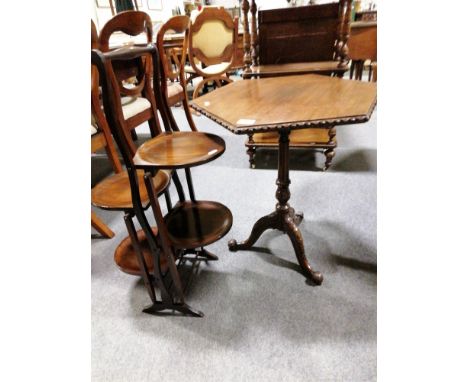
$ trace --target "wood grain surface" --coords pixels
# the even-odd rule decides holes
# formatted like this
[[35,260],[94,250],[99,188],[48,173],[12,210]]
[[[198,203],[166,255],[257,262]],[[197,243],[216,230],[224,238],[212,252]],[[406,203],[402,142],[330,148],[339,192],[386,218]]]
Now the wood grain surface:
[[222,138],[213,134],[190,131],[191,132],[182,132],[162,133],[156,137],[146,142],[139,147],[133,161],[137,167],[153,167],[170,169],[179,168],[191,167],[205,163],[214,159],[222,154],[225,150],[225,143]]
[[[93,188],[91,192],[91,198],[92,204],[100,208],[111,210],[131,210],[133,207],[131,189],[127,171],[124,171],[106,178]],[[153,179],[153,183],[156,194],[160,193],[169,185],[170,179],[169,173],[165,171],[159,171]],[[137,171],[138,185],[143,207],[146,208],[149,200],[143,177],[145,173],[141,170]]]
[[314,74],[259,79],[254,81],[237,81],[207,94],[192,101],[192,107],[216,121],[236,134],[244,134],[265,131],[273,131],[283,128],[297,129],[311,127],[324,127],[335,125],[365,122],[368,121],[376,103],[376,84],[353,81],[327,77]]

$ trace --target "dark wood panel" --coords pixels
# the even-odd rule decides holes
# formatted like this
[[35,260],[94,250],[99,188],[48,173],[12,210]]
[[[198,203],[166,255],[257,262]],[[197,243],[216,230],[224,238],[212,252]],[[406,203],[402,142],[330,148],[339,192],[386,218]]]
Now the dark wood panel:
[[337,22],[339,14],[339,3],[332,3],[318,7],[310,6],[259,11],[259,61],[261,65],[321,61],[329,61],[334,59]]

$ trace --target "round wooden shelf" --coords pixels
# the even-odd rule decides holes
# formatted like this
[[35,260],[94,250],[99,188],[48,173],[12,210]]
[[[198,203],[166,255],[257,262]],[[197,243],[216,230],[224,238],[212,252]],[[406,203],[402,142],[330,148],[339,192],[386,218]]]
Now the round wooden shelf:
[[[122,171],[105,179],[95,186],[91,191],[91,200],[92,204],[99,208],[111,210],[127,210],[133,208],[132,198],[130,184],[127,171]],[[170,172],[164,171],[159,171],[153,179],[153,183],[156,194],[160,194],[170,183]],[[144,182],[144,170],[137,170],[138,184],[141,200],[145,208],[149,200]]]
[[[136,253],[132,245],[130,237],[126,237],[119,245],[116,249],[114,255],[114,260],[120,270],[126,273],[137,276],[141,275],[140,269]],[[141,247],[145,261],[148,267],[149,272],[152,273],[154,266],[153,258],[143,230],[139,230],[137,233],[137,237]],[[167,268],[167,262],[162,259],[161,263],[161,267],[164,272]],[[153,227],[152,229],[156,236],[158,232],[157,227]]]
[[222,138],[214,134],[190,131],[192,132],[181,132],[163,133],[154,138],[147,141],[139,147],[134,158],[135,165],[143,167],[156,167],[164,169],[173,169],[191,167],[203,164],[215,159],[221,155],[225,150],[225,143]]
[[[191,249],[208,245],[218,240],[228,233],[231,227],[233,218],[229,209],[220,203],[209,201],[199,201],[195,202],[187,201],[175,206],[169,214],[165,216],[166,225],[168,230],[170,239],[176,249]],[[136,253],[132,245],[130,237],[126,237],[115,250],[114,259],[120,270],[128,274],[139,276],[141,275],[138,261]],[[149,272],[153,272],[154,264],[152,255],[143,230],[138,230],[137,235]],[[167,262],[161,259],[161,267],[164,273],[167,269]],[[158,232],[156,227],[152,227],[153,231],[157,236]]]
[[208,245],[222,238],[231,228],[233,219],[231,211],[225,206],[217,202],[209,201],[187,201],[175,206],[171,212],[165,216],[166,225],[168,230],[170,239],[176,249],[190,249]]

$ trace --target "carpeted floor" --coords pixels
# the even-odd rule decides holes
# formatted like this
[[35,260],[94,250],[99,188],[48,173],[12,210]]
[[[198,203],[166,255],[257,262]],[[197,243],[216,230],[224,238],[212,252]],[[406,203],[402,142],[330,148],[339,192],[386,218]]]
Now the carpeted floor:
[[[324,159],[323,155],[295,151],[291,156],[291,206],[304,212],[305,217],[300,227],[304,238],[306,253],[312,266],[324,273],[323,285],[316,287],[309,285],[300,273],[291,243],[286,236],[276,231],[267,231],[256,244],[257,250],[232,253],[226,248],[229,238],[246,239],[256,219],[274,210],[277,153],[273,151],[259,151],[257,169],[249,169],[244,145],[245,137],[234,135],[204,117],[195,117],[195,122],[201,131],[212,132],[224,137],[227,147],[225,154],[214,162],[193,169],[192,175],[198,199],[209,199],[221,202],[230,208],[234,217],[233,227],[226,237],[207,248],[219,256],[219,261],[201,264],[190,285],[186,302],[205,313],[203,318],[146,315],[140,311],[151,302],[140,279],[121,273],[113,262],[114,249],[127,234],[121,213],[109,213],[94,209],[117,234],[113,239],[92,238],[92,381],[347,381],[360,382],[376,380],[376,296],[377,274],[376,229],[376,111],[368,124],[338,127],[338,148],[331,168],[325,173],[318,170]],[[93,178],[108,171],[99,158],[93,161]],[[180,108],[175,108],[175,116],[180,121],[185,121]]]

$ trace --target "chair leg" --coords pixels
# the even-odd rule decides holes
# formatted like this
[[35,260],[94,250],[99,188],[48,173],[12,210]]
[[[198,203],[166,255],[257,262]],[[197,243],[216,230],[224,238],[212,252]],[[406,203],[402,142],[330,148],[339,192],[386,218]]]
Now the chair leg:
[[352,81],[355,69],[355,65],[356,65],[354,61],[354,60],[351,62],[350,69],[349,77]]
[[[330,167],[332,160],[335,155],[335,151],[334,149],[335,147],[331,147],[324,150],[324,154],[326,158],[325,163],[323,169],[323,171],[325,171]],[[328,133],[329,139],[328,144],[332,145],[333,143],[336,147],[336,139],[335,140],[336,134],[336,127],[332,127],[328,129]]]
[[[250,168],[255,168],[255,159],[256,147],[251,145],[247,147],[246,153],[248,154],[249,158],[249,164]],[[253,138],[253,134],[248,134],[248,142],[249,144],[253,144],[254,143]]]
[[106,238],[110,238],[114,237],[115,234],[92,210],[91,212],[91,224],[93,228]]
[[326,158],[325,163],[323,169],[323,171],[325,171],[330,167],[332,160],[335,155],[335,153],[334,148],[327,148],[329,149],[325,149],[324,152],[323,152]]

